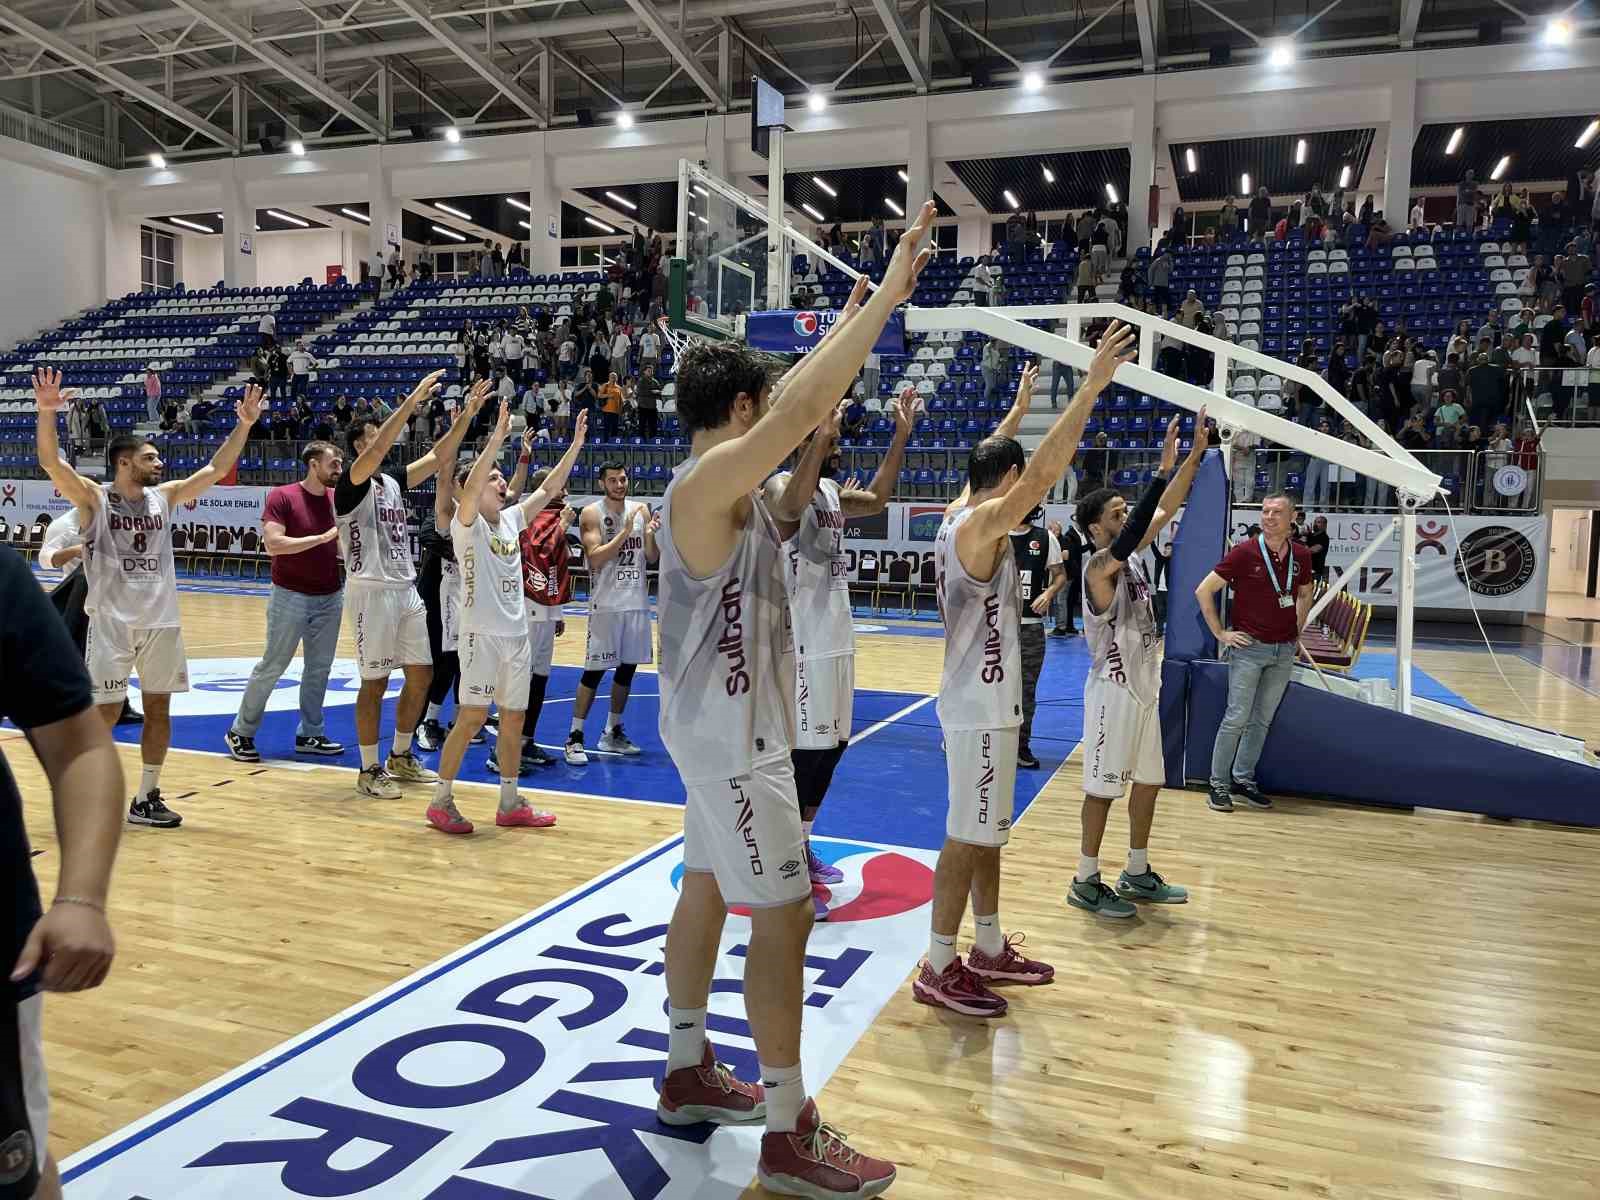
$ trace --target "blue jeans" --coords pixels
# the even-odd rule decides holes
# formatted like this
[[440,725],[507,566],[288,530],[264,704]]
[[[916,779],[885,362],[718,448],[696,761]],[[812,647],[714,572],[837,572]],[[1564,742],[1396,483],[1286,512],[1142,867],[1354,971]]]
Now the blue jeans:
[[1214,741],[1210,785],[1214,790],[1227,790],[1233,781],[1254,783],[1255,770],[1274,716],[1290,680],[1295,658],[1294,643],[1256,643],[1229,651],[1229,682],[1227,707]]
[[304,669],[299,690],[300,714],[297,737],[324,736],[324,698],[338,640],[342,610],[342,590],[323,596],[306,595],[274,585],[268,599],[266,644],[263,657],[251,672],[232,731],[242,736],[254,737],[261,725],[267,702],[276,684],[293,659],[297,648],[304,642]]

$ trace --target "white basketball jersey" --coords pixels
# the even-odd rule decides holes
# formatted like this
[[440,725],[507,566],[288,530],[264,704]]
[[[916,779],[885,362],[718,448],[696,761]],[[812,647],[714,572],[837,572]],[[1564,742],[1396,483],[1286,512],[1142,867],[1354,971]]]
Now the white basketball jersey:
[[1150,586],[1139,554],[1126,562],[1113,581],[1115,588],[1112,600],[1103,613],[1095,612],[1086,579],[1083,588],[1083,612],[1086,636],[1092,656],[1090,676],[1106,679],[1126,688],[1143,704],[1150,705],[1159,700],[1161,660],[1157,650],[1158,638]]
[[336,517],[340,543],[349,583],[370,586],[403,587],[413,585],[415,578],[405,506],[399,484],[386,474],[378,473],[371,476],[366,494],[352,510]]
[[644,527],[651,517],[645,505],[625,500],[621,518],[611,511],[606,500],[602,499],[586,506],[596,513],[602,543],[609,542],[616,537],[623,523],[637,512],[636,528],[624,542],[618,553],[593,573],[590,588],[590,611],[634,611],[648,608]]
[[948,731],[1014,728],[1021,724],[1022,689],[1020,651],[1019,580],[1009,534],[1001,540],[999,560],[993,575],[987,582],[973,579],[961,564],[956,547],[956,531],[976,510],[969,506],[944,519],[935,541],[936,584],[940,611],[945,627],[945,654],[937,710],[942,727]]
[[659,610],[660,614],[660,734],[685,785],[735,778],[749,773],[756,764],[788,756],[793,737],[794,705],[793,641],[783,580],[778,530],[758,495],[752,497],[751,512],[727,561],[710,575],[697,579],[683,563],[673,542],[672,505],[676,485],[698,462],[694,457],[679,464],[663,498],[658,543],[660,554]]
[[847,561],[842,546],[844,522],[837,483],[823,479],[800,521],[799,528],[784,546],[785,582],[792,614],[797,657],[808,660],[838,657],[854,653],[854,630],[848,590]]
[[102,485],[101,501],[84,536],[84,559],[88,588],[84,609],[98,619],[136,630],[180,626],[171,532],[171,509],[167,497],[156,487],[147,487],[139,500],[125,500],[110,483]]
[[481,512],[470,526],[465,526],[457,519],[452,519],[450,530],[459,570],[461,605],[460,632],[507,637],[525,637],[527,620],[522,585],[522,563],[519,536],[526,523],[521,505],[512,505],[500,513],[494,527]]

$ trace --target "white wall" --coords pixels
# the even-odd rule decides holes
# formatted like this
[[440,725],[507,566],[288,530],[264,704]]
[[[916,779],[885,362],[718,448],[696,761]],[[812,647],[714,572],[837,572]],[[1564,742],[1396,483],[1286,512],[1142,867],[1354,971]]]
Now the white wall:
[[9,142],[0,165],[0,211],[9,217],[0,224],[0,258],[9,286],[0,290],[0,347],[9,347],[84,309],[98,305],[106,299],[106,221],[103,187],[92,180],[53,171],[40,164],[13,159],[10,146],[25,152],[33,148]]
[[176,276],[189,290],[201,290],[213,287],[224,277],[224,237],[220,235],[210,236],[194,234],[180,236],[181,252]]
[[316,285],[325,282],[327,265],[343,263],[343,249],[340,231],[331,229],[256,234],[254,242],[257,287],[296,285],[309,276]]

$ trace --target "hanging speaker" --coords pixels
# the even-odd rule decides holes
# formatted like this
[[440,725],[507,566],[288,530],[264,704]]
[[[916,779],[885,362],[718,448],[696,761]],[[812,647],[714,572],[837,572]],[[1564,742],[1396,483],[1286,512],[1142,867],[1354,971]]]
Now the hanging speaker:
[[1209,66],[1218,67],[1228,66],[1231,62],[1232,49],[1231,45],[1224,43],[1211,46],[1209,50]]
[[992,85],[992,73],[987,64],[979,62],[973,64],[970,72],[974,88],[985,88]]
[[595,123],[594,109],[590,108],[581,107],[576,109],[576,116],[577,124],[581,127],[593,127]]
[[431,131],[425,126],[418,124],[413,124],[408,127],[408,131],[412,139],[418,141],[428,140]]
[[1479,44],[1487,45],[1500,43],[1503,38],[1503,22],[1498,19],[1487,19],[1479,23],[1477,40]]

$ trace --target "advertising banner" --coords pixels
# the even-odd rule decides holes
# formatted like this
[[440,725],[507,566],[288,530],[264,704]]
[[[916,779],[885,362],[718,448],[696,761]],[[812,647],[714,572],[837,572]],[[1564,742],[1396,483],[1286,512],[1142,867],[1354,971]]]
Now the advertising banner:
[[[840,310],[784,310],[752,311],[746,315],[745,336],[750,348],[779,353],[802,354],[812,350],[837,320]],[[904,354],[906,350],[906,337],[903,312],[897,310],[893,313],[880,334],[873,351],[879,354]]]

